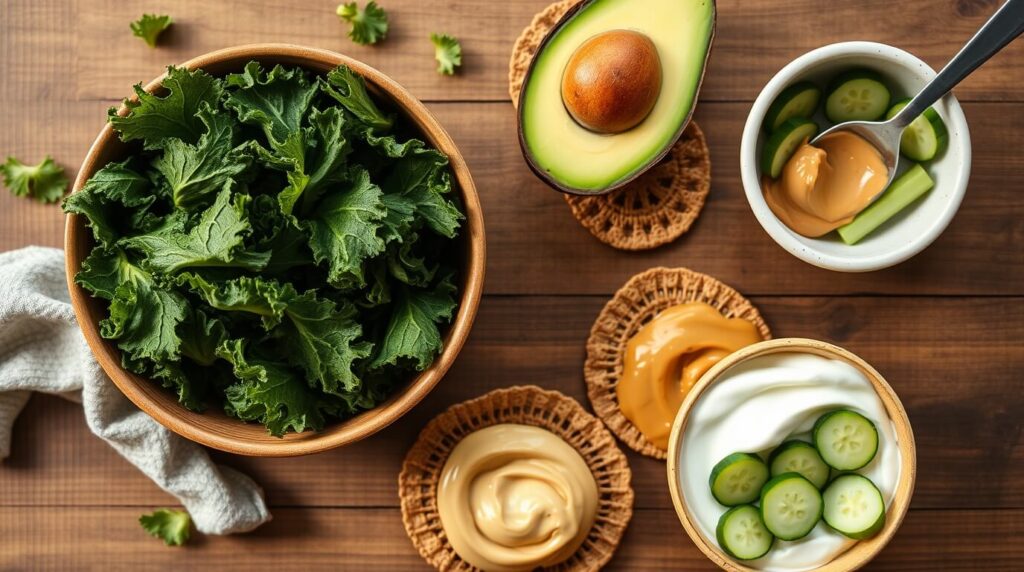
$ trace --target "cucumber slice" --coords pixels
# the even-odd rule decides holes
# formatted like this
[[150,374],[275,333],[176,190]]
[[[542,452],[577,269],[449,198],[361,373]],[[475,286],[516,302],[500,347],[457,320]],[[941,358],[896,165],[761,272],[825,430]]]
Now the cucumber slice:
[[822,415],[816,422],[813,428],[813,440],[824,461],[831,467],[841,471],[848,471],[862,468],[874,458],[878,445],[878,433],[873,423],[861,414],[847,409],[839,409]]
[[[948,142],[948,131],[942,119],[934,108],[929,107],[908,126],[901,136],[900,152],[905,156],[915,161],[928,161],[933,159],[938,155],[943,152]],[[910,99],[905,99],[893,105],[886,114],[886,119],[891,119],[910,102]]]
[[813,445],[804,441],[792,440],[783,443],[774,450],[769,457],[768,463],[772,477],[789,472],[795,472],[806,478],[819,489],[825,486],[829,477],[830,469]]
[[787,120],[794,117],[810,118],[816,110],[822,94],[822,90],[812,83],[805,81],[790,86],[783,90],[773,102],[766,113],[763,127],[765,131],[771,133]]
[[829,526],[845,536],[855,539],[864,539],[876,535],[884,526],[886,517],[884,501],[879,490],[871,480],[859,474],[844,474],[833,480],[823,493],[824,507],[823,518]]
[[882,118],[889,106],[891,95],[880,75],[868,69],[855,69],[842,74],[830,81],[825,107],[826,117],[834,123],[858,120],[873,121]]
[[739,560],[749,560],[758,558],[765,555],[770,549],[774,541],[774,537],[765,527],[758,509],[750,504],[733,507],[723,514],[718,523],[716,530],[717,541],[721,548],[729,555]]
[[822,496],[817,487],[798,473],[784,473],[769,480],[762,488],[760,506],[761,516],[766,528],[780,540],[796,540],[809,534],[821,518],[823,507]]
[[883,195],[865,209],[856,215],[853,221],[837,229],[838,234],[846,244],[855,244],[926,193],[934,186],[934,182],[922,166],[917,163],[897,178],[896,178]]
[[733,506],[750,503],[757,499],[761,488],[768,479],[769,473],[767,465],[756,455],[745,453],[734,453],[727,456],[715,465],[711,473],[709,481],[712,494],[719,503],[726,506]]
[[773,178],[778,178],[785,164],[797,149],[804,141],[814,137],[818,132],[818,125],[809,119],[803,118],[790,118],[781,124],[763,144],[761,171]]

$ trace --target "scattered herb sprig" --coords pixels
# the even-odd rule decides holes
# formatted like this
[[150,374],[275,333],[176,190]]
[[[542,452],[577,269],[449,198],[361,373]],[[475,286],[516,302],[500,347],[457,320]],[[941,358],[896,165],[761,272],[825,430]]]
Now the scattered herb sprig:
[[0,174],[6,187],[16,196],[27,196],[45,203],[55,202],[63,196],[67,189],[68,181],[63,168],[56,164],[50,156],[46,156],[38,165],[27,165],[13,157],[8,157],[5,163],[0,164]]
[[358,44],[365,45],[372,45],[386,38],[388,31],[388,16],[385,10],[378,6],[375,1],[370,0],[363,10],[359,8],[357,2],[351,2],[339,4],[336,10],[337,16],[342,20],[349,23],[351,27],[348,35],[351,40]]
[[143,14],[139,20],[130,23],[130,27],[134,36],[141,38],[151,47],[156,47],[159,37],[173,22],[172,18],[167,15]]
[[459,41],[455,38],[447,34],[441,34],[433,33],[430,38],[435,48],[435,58],[438,63],[437,71],[441,74],[446,75],[453,75],[456,68],[461,67],[462,63],[462,50]]

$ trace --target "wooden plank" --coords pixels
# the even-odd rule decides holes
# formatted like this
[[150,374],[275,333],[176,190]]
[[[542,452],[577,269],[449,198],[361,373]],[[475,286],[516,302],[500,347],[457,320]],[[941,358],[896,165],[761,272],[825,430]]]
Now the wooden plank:
[[[45,570],[82,569],[122,570],[153,569],[222,570],[274,569],[289,570],[429,570],[404,533],[398,509],[277,509],[273,521],[249,534],[224,537],[196,535],[186,547],[170,548],[147,536],[136,522],[141,509],[126,507],[71,508],[67,507],[0,508],[0,568]],[[925,571],[976,568],[983,557],[985,570],[1018,570],[1024,567],[1024,543],[1011,541],[1024,533],[1024,510],[977,511],[972,510],[911,511],[894,539],[870,566],[870,570]],[[685,534],[671,508],[635,512],[622,544],[607,570],[716,570]]]
[[[68,100],[77,97],[75,54],[78,48],[76,27],[79,23],[78,0],[11,0],[0,3],[0,100],[7,108],[11,102],[24,102],[40,100]],[[0,147],[0,155],[4,154],[6,148]]]
[[[915,429],[919,471],[913,506],[931,508],[1024,507],[1024,450],[1020,421],[1024,416],[1024,395],[1019,390],[1020,372],[1024,370],[1024,306],[1018,298],[856,298],[754,298],[777,337],[802,336],[833,341],[863,356],[884,374],[903,400]],[[266,489],[268,501],[276,506],[397,506],[397,475],[406,451],[429,419],[450,405],[500,387],[532,383],[566,392],[588,406],[581,371],[587,333],[605,298],[599,297],[486,297],[468,344],[449,375],[425,401],[399,422],[363,443],[320,455],[290,459],[256,459],[217,455],[219,460],[249,473]],[[168,497],[86,431],[79,407],[55,398],[35,397],[17,423],[12,457],[0,465],[0,505],[153,505],[167,502]],[[663,463],[630,453],[637,507],[670,507]]]
[[[217,2],[200,1],[91,0],[80,10],[77,31],[78,55],[71,68],[76,71],[77,97],[91,99],[121,98],[129,93],[129,85],[155,77],[166,66],[215,49],[253,42],[283,42],[304,44],[339,51],[383,70],[425,100],[507,100],[507,64],[513,43],[522,29],[550,0],[506,0],[502,2],[391,0],[383,4],[392,18],[389,39],[375,47],[358,46],[344,37],[347,30],[332,13],[336,2],[283,3],[272,0]],[[896,3],[885,0],[865,0],[836,4],[823,16],[818,0],[720,0],[716,41],[702,93],[705,101],[751,101],[775,72],[798,55],[822,45],[845,40],[872,40],[896,45],[918,55],[934,67],[941,67],[994,11],[994,2],[912,0]],[[964,82],[957,93],[971,100],[1022,100],[1016,79],[1024,68],[1024,44],[1013,45]],[[449,32],[462,40],[465,67],[456,78],[440,77],[434,70],[433,49],[428,39],[431,32]],[[128,23],[144,11],[163,11],[175,17],[176,24],[160,48],[152,51],[129,33]],[[9,9],[27,29],[45,25],[45,10],[28,6],[44,5],[55,11],[64,4],[57,0],[18,3]],[[40,61],[43,72],[60,78],[69,65],[63,58]],[[901,26],[865,26],[869,15],[883,14]],[[65,48],[59,43],[46,52],[53,55]]]
[[[931,248],[908,262],[888,270],[865,274],[843,274],[817,269],[790,256],[761,230],[748,207],[739,179],[736,151],[747,107],[738,103],[709,103],[701,106],[696,116],[707,134],[713,162],[713,188],[704,211],[689,234],[672,244],[650,252],[626,253],[604,246],[575,222],[561,196],[539,182],[524,165],[514,134],[514,118],[508,105],[492,103],[445,103],[430,106],[460,145],[472,170],[483,203],[489,246],[486,292],[500,294],[611,294],[632,274],[657,265],[687,266],[713,275],[748,294],[837,294],[860,293],[909,294],[1024,294],[1024,204],[1017,195],[1024,186],[1024,172],[1019,167],[1019,133],[1024,132],[1024,104],[977,103],[965,106],[973,130],[974,164],[970,190],[953,224]],[[0,150],[34,162],[50,152],[72,175],[104,121],[105,102],[39,101],[16,106],[0,106]],[[0,251],[31,244],[61,246],[63,217],[57,207],[42,205],[0,191]]]

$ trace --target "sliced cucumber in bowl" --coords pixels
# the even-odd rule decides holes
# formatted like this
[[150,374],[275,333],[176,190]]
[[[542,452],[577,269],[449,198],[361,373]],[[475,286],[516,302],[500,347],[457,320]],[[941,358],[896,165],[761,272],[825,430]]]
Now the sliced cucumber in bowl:
[[784,473],[769,480],[762,489],[760,504],[761,515],[766,527],[773,535],[782,540],[796,540],[802,538],[811,532],[821,518],[823,507],[822,495],[817,487],[798,473]]
[[775,538],[765,527],[758,509],[752,505],[746,504],[734,507],[723,514],[718,523],[716,530],[716,538],[720,547],[729,555],[739,560],[752,560],[765,555],[771,548]]
[[838,476],[830,483],[823,493],[824,507],[823,518],[829,526],[845,536],[855,539],[864,539],[876,535],[884,526],[886,517],[884,500],[877,486],[870,479],[858,474],[851,473]]
[[733,506],[750,503],[757,499],[762,487],[769,477],[769,471],[767,465],[756,455],[748,453],[733,453],[720,460],[712,470],[709,481],[712,494],[717,501],[725,506]]
[[774,179],[779,177],[786,163],[801,144],[817,135],[819,129],[816,123],[809,119],[800,117],[795,117],[787,120],[780,125],[765,142],[762,151],[762,162],[761,167],[762,173],[767,175]]
[[802,81],[785,88],[776,98],[766,112],[763,127],[766,132],[771,133],[780,127],[787,120],[796,117],[808,118],[813,116],[818,106],[822,93],[821,89],[809,81]]
[[889,108],[891,93],[880,75],[872,70],[864,69],[855,69],[839,75],[830,82],[825,105],[826,117],[835,124],[850,121],[873,121],[882,118]]
[[799,440],[790,440],[781,444],[771,453],[768,463],[772,477],[789,472],[795,472],[806,478],[819,489],[823,488],[828,481],[830,469],[812,444]]
[[[944,122],[934,108],[929,107],[906,128],[901,137],[900,152],[908,158],[917,161],[928,161],[933,159],[944,151],[948,143],[948,132]],[[893,104],[886,115],[886,119],[891,119],[910,102],[909,98]]]
[[859,413],[846,409],[838,409],[822,415],[816,422],[812,431],[814,443],[823,460],[831,467],[840,471],[850,471],[859,469],[867,465],[874,457],[877,451],[879,439],[874,423]]

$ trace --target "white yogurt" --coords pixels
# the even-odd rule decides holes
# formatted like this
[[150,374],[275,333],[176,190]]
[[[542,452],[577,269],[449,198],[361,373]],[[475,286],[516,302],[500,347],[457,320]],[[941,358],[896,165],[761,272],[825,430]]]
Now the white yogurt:
[[[795,438],[810,441],[810,432],[817,417],[830,410],[848,407],[875,422],[879,435],[878,451],[871,463],[857,471],[872,480],[882,493],[887,509],[891,503],[900,475],[900,454],[893,424],[869,380],[858,370],[845,362],[803,353],[778,353],[752,359],[729,370],[701,395],[692,408],[684,435],[679,446],[679,484],[687,507],[705,538],[716,546],[715,531],[719,518],[727,510],[712,497],[708,480],[714,464],[732,452],[760,453],[763,459],[784,440]],[[824,565],[841,554],[856,542],[829,529],[822,521],[808,535],[797,541],[776,540],[770,552],[760,559],[744,562],[746,566],[769,571],[804,571]]]

